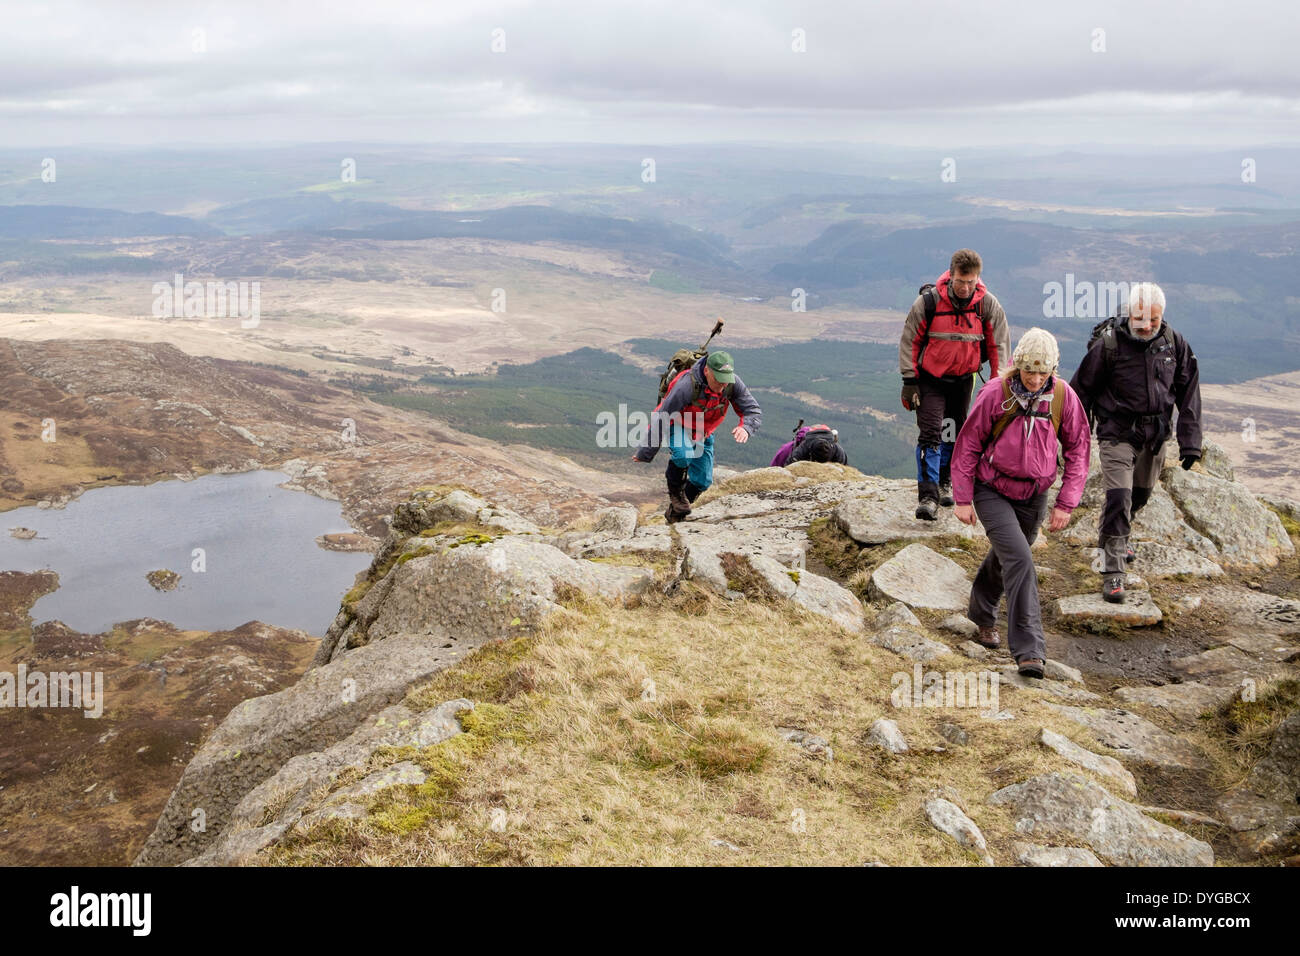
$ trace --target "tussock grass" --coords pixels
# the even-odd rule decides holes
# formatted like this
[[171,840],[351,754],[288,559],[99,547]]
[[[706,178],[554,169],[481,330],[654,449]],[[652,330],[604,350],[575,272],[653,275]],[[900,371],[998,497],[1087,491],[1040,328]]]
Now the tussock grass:
[[1242,784],[1257,761],[1266,754],[1277,729],[1283,720],[1300,705],[1300,680],[1284,679],[1258,688],[1255,701],[1246,701],[1239,695],[1217,709],[1201,715],[1194,741],[1204,749],[1212,763],[1215,784],[1224,790]]
[[[489,645],[407,697],[420,708],[465,695],[478,703],[464,735],[422,752],[380,752],[371,763],[374,770],[400,759],[414,759],[430,776],[423,786],[395,788],[375,799],[365,820],[327,823],[276,848],[270,861],[279,864],[860,864],[874,859],[897,865],[972,865],[977,859],[928,825],[921,807],[930,789],[946,785],[958,791],[1001,862],[1010,862],[1013,822],[983,801],[996,788],[1066,765],[1033,741],[1040,725],[1086,742],[1080,730],[1041,706],[1039,691],[1002,689],[1017,705],[1016,721],[983,720],[974,709],[893,708],[891,675],[911,669],[911,663],[781,601],[727,601],[686,582],[667,594],[652,592],[633,607],[617,607],[572,590],[534,636]],[[882,716],[897,721],[913,749],[899,757],[873,749],[864,741],[871,724]],[[777,727],[797,727],[827,738],[835,751],[833,763],[813,759],[780,738]],[[970,746],[935,752],[942,722],[959,723],[971,736]],[[926,668],[979,666],[955,657]],[[712,844],[725,839],[740,852]]]

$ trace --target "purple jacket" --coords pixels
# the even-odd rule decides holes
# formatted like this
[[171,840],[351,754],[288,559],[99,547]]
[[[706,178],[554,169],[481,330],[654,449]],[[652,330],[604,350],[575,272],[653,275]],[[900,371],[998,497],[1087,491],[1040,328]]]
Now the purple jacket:
[[[1026,436],[1026,416],[1020,414],[1008,424],[992,447],[986,447],[993,426],[1003,414],[1003,385],[1000,377],[990,380],[981,390],[957,438],[951,461],[953,496],[956,504],[971,504],[976,480],[983,482],[1008,498],[1024,500],[1047,490],[1056,481],[1058,440],[1064,454],[1065,468],[1062,484],[1054,506],[1070,513],[1078,504],[1088,475],[1091,438],[1089,424],[1079,397],[1067,384],[1059,435],[1053,435],[1050,418],[1033,418],[1032,432]],[[1050,411],[1052,391],[1050,382],[1039,401],[1039,411],[1045,414]]]
[[810,425],[799,428],[794,439],[784,444],[780,447],[770,463],[769,467],[783,467],[787,464],[792,453],[798,441],[804,437],[810,429]]

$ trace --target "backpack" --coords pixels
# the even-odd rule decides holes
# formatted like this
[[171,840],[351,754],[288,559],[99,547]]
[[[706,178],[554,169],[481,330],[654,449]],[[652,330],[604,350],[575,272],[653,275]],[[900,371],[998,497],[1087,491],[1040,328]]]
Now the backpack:
[[[719,318],[708,338],[700,347],[694,349],[688,348],[681,348],[674,353],[660,379],[658,392],[657,405],[662,402],[672,383],[682,371],[689,370],[701,359],[708,355],[708,345],[715,336],[721,332],[725,321]],[[693,379],[694,390],[692,402],[698,403],[702,388],[699,381]],[[724,401],[730,400],[732,384],[724,384],[722,394]]]
[[[825,424],[817,424],[804,428],[804,419],[800,419],[798,424],[794,430],[795,435],[794,450],[804,446],[825,445],[832,449],[838,445],[838,431]],[[824,458],[809,460],[831,461],[834,457],[833,452],[828,452]]]
[[[918,289],[918,294],[924,298],[924,305],[928,340],[928,330],[936,314],[939,297],[934,283],[927,282]],[[986,339],[982,338],[980,342],[980,363],[981,367],[989,361]],[[989,331],[989,323],[982,313],[981,309],[980,320],[987,338]],[[983,380],[982,369],[979,374],[982,382]]]
[[[1066,384],[1060,376],[1056,374],[1049,414],[1054,434],[1058,435],[1063,412]],[[986,448],[994,444],[1013,419],[1023,411],[1019,401],[1014,401],[1012,405],[993,425]],[[1012,399],[1012,393],[1009,375],[1003,375],[1001,380],[1004,403]],[[1049,417],[1036,409],[1032,412],[1025,413],[1036,417]]]
[[[1104,352],[1103,357],[1107,372],[1113,368],[1117,346],[1116,327],[1123,315],[1106,318],[1093,327],[1088,340],[1086,351],[1090,351],[1098,339],[1102,340]],[[1174,345],[1173,331],[1167,322],[1162,321],[1160,335],[1164,340],[1167,346],[1172,349]]]

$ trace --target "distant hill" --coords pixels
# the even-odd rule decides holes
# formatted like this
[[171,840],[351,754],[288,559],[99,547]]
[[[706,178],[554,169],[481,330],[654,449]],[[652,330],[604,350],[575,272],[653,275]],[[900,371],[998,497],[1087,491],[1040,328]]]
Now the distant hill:
[[66,239],[121,238],[148,236],[188,236],[205,237],[220,236],[220,230],[185,217],[148,212],[134,213],[111,209],[52,205],[14,205],[0,207],[0,238],[21,239]]

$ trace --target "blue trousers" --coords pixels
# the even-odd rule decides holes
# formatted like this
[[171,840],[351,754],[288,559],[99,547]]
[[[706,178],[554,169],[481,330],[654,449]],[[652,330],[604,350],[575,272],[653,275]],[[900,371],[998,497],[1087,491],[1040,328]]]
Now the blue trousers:
[[713,482],[714,450],[713,434],[698,442],[690,438],[679,425],[670,425],[668,445],[671,455],[669,470],[676,469],[679,476],[683,469],[686,473],[685,478],[701,492],[710,487]]

